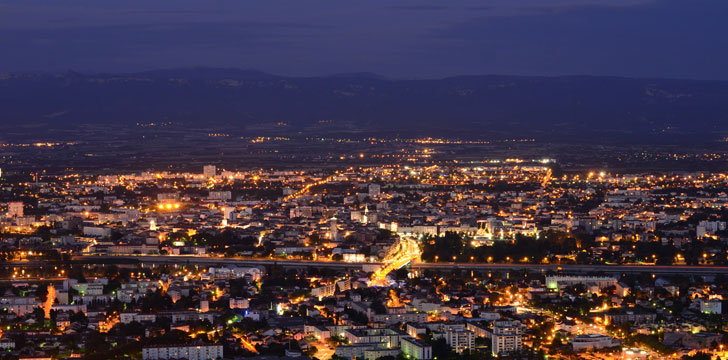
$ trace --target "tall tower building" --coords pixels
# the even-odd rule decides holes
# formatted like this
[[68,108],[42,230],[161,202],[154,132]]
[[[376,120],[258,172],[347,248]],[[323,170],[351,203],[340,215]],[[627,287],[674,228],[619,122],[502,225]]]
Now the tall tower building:
[[208,178],[211,178],[216,176],[217,170],[215,165],[205,165],[203,168],[203,175]]
[[222,216],[223,214],[223,219],[228,220],[233,220],[234,210],[235,212],[235,207],[230,206],[226,206],[221,208]]
[[23,202],[10,202],[8,203],[8,207],[7,216],[10,217],[23,217],[24,215],[24,206]]
[[368,208],[368,204],[366,204],[365,207],[364,214],[361,219],[362,224],[367,224],[369,219],[368,220],[369,213]]
[[493,355],[505,354],[522,350],[522,343],[521,324],[516,321],[496,321],[494,325],[493,332],[491,336],[492,350]]
[[330,237],[331,241],[337,241],[339,236],[338,231],[338,227],[337,220],[339,220],[335,217],[330,218]]

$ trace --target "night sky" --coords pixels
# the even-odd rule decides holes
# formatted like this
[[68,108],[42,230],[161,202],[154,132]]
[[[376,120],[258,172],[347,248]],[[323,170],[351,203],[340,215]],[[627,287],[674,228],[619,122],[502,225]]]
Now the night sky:
[[431,78],[471,74],[555,75],[573,74],[728,80],[728,0],[558,0],[404,1],[380,0],[346,1],[266,0],[67,0],[0,0],[0,71],[38,71],[133,72],[153,69],[198,66],[255,69],[282,75],[308,76],[352,72],[372,72],[395,78]]

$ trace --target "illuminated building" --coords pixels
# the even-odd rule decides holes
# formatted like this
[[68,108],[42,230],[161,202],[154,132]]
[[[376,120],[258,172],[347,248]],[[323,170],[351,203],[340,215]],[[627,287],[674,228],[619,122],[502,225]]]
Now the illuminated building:
[[249,306],[249,300],[244,298],[232,298],[232,296],[229,300],[229,307],[232,309],[247,309]]
[[8,205],[7,216],[10,217],[23,217],[24,215],[24,206],[23,202],[9,202]]
[[217,170],[215,165],[205,165],[203,168],[203,175],[208,178],[212,178],[216,176]]
[[143,360],[155,360],[178,359],[200,360],[217,359],[223,357],[223,345],[160,345],[160,346],[143,347],[142,356]]
[[380,195],[381,186],[378,184],[373,183],[368,186],[368,195],[371,197],[376,197]]
[[611,337],[606,335],[596,334],[584,334],[575,336],[571,342],[572,347],[574,351],[583,351],[606,348],[617,346],[619,346],[619,342]]
[[701,313],[710,314],[722,314],[722,301],[717,299],[709,300],[702,299],[698,299],[699,309]]
[[427,360],[432,359],[432,347],[418,340],[410,338],[403,338],[401,342],[401,348],[403,353],[407,359],[422,360]]
[[458,353],[462,353],[466,351],[471,351],[475,346],[475,334],[471,331],[467,330],[455,329],[449,329],[445,334],[445,338],[447,343],[454,351]]
[[557,290],[566,287],[580,284],[589,287],[592,285],[597,288],[602,289],[611,286],[617,286],[617,280],[612,277],[580,276],[547,276],[545,280],[547,289]]
[[208,197],[209,200],[218,201],[224,201],[231,200],[232,196],[230,191],[210,191]]
[[519,351],[522,347],[522,343],[521,324],[516,321],[496,321],[493,329],[493,333],[491,338],[492,342],[492,353],[495,355]]
[[335,217],[330,218],[330,228],[329,233],[331,242],[332,241],[337,241],[339,237],[338,230],[338,226],[337,221],[339,220]]

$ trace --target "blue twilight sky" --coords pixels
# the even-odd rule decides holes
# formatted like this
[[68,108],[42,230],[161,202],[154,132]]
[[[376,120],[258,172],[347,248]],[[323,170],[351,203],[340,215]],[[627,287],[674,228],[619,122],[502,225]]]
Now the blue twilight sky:
[[129,72],[172,67],[205,66],[255,69],[278,74],[305,76],[368,71],[399,78],[429,78],[469,74],[501,74],[546,75],[576,74],[709,79],[728,80],[728,0],[424,0],[420,1],[398,0],[323,1],[309,0],[0,0],[0,71],[34,71]]

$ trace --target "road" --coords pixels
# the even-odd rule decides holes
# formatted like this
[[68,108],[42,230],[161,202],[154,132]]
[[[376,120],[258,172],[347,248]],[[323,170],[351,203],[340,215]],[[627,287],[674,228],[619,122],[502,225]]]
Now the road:
[[370,285],[377,286],[389,286],[389,284],[386,280],[386,276],[392,271],[399,269],[411,262],[419,261],[421,252],[417,243],[414,239],[407,237],[400,239],[398,251],[392,256],[384,260],[381,266],[376,270],[373,273],[370,280]]
[[728,274],[728,266],[700,266],[680,265],[674,266],[652,265],[584,265],[564,264],[560,265],[554,264],[536,264],[468,263],[414,263],[411,268],[419,270],[429,269],[434,270],[469,270],[492,271],[511,271],[526,270],[532,272],[560,271],[566,273],[581,273],[598,272],[618,274],[621,273],[647,273],[659,275],[660,274],[692,274],[697,275]]
[[327,360],[331,358],[335,353],[335,349],[331,347],[324,341],[317,341],[310,344],[317,348],[317,351],[314,356],[315,357],[322,360]]
[[283,198],[283,202],[288,202],[299,198],[305,195],[309,192],[312,187],[322,185],[328,183],[334,179],[338,176],[338,172],[323,179],[307,184],[301,189]]
[[[222,266],[232,265],[239,266],[278,266],[291,269],[316,267],[319,268],[328,268],[346,270],[360,270],[366,265],[379,266],[383,263],[365,263],[334,261],[316,260],[318,261],[304,260],[272,259],[236,258],[231,258],[177,255],[118,255],[110,256],[104,255],[98,256],[88,255],[72,257],[72,261],[77,262],[95,264],[106,264],[123,263],[132,264],[136,263],[143,264],[166,264],[181,265]],[[8,265],[19,266],[25,266],[29,263],[8,264]]]
[[[427,269],[444,271],[461,270],[500,271],[518,271],[523,270],[534,272],[559,271],[565,273],[581,273],[598,272],[618,274],[623,273],[678,274],[708,275],[721,274],[728,274],[728,266],[702,266],[680,265],[674,266],[652,265],[605,265],[531,264],[479,263],[429,263],[413,262],[409,265],[415,270],[423,270]],[[110,264],[115,263],[168,264],[214,266],[236,265],[241,266],[278,266],[291,269],[316,267],[346,270],[361,270],[364,266],[373,267],[381,267],[385,263],[365,263],[274,259],[253,259],[163,255],[120,255],[118,256],[77,256],[72,258],[73,262]],[[34,264],[30,262],[5,263],[4,266],[37,266],[41,263]],[[398,265],[402,263],[406,264],[407,257],[403,257]]]

